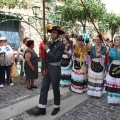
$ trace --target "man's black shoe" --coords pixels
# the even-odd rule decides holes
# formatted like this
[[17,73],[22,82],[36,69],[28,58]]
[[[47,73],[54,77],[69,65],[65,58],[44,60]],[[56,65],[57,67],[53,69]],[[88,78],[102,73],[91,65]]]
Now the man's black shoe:
[[33,115],[37,116],[42,115],[46,115],[46,108],[39,108],[33,112]]
[[51,114],[52,115],[56,115],[60,110],[60,108],[54,108]]

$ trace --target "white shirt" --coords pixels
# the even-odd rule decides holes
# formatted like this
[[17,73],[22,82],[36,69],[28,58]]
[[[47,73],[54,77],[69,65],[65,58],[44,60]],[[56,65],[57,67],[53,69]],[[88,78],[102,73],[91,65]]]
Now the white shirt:
[[0,48],[0,52],[5,52],[5,57],[4,59],[4,54],[1,54],[0,57],[0,61],[6,60],[5,61],[5,65],[8,66],[12,64],[12,59],[11,58],[13,54],[13,52],[12,48],[8,45],[4,46],[1,46]]

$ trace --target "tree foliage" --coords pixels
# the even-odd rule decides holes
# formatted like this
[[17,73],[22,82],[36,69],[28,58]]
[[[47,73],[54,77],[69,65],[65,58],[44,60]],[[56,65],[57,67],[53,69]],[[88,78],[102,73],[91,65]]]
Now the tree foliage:
[[107,13],[106,16],[107,23],[109,24],[109,28],[111,33],[112,39],[114,37],[115,33],[117,33],[119,31],[120,25],[120,16],[115,14],[116,13],[110,12],[112,13]]
[[[62,13],[62,19],[65,21],[72,21],[74,23],[77,21],[81,22],[82,25],[84,29],[83,29],[85,33],[86,23],[87,22],[89,22],[90,21],[88,15],[87,15],[85,10],[84,9],[84,8],[81,3],[80,0],[63,0],[64,4],[65,2],[64,6],[57,6],[56,9],[61,11]],[[91,16],[93,20],[100,20],[102,19],[104,14],[106,13],[105,4],[101,3],[101,0],[83,0],[84,3]]]
[[2,8],[6,7],[10,9],[13,8],[17,7],[22,8],[27,8],[27,2],[24,0],[1,0],[0,4],[0,8]]

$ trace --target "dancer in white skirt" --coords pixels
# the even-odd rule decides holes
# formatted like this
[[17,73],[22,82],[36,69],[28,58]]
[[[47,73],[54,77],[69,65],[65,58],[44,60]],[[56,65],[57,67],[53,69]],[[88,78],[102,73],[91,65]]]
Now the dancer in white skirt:
[[88,70],[88,89],[87,94],[91,96],[101,97],[103,92],[104,84],[105,73],[104,72],[104,56],[106,52],[107,48],[102,45],[102,39],[100,35],[98,35],[95,40],[95,46],[93,46],[90,52],[90,56],[92,60],[91,59],[91,63]]
[[120,36],[116,37],[114,41],[115,45],[115,46],[113,49],[112,47],[109,53],[110,63],[111,61],[109,72],[106,77],[106,87],[107,95],[108,103],[116,104],[120,104]]
[[74,52],[74,61],[72,69],[71,78],[71,84],[70,89],[74,92],[78,93],[82,93],[87,90],[87,79],[86,75],[87,71],[87,66],[85,65],[85,61],[83,61],[83,59],[84,55],[88,54],[88,52],[87,48],[84,44],[84,38],[83,40],[82,36],[80,36],[77,38],[78,44],[75,49]]
[[70,45],[70,41],[68,37],[69,36],[65,36],[63,39],[63,43],[65,44],[65,48],[64,53],[62,57],[61,64],[61,76],[60,85],[62,86],[66,86],[70,85],[71,81],[71,77],[72,63],[72,58],[71,60],[72,52],[72,45]]

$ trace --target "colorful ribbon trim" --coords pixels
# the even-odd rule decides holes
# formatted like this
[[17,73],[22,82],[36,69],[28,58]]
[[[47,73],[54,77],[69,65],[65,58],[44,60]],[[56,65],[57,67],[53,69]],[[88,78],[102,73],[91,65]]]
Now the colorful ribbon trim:
[[72,68],[72,72],[74,72],[74,74],[83,75],[87,73],[84,72],[80,72],[76,71],[73,69]]
[[98,90],[94,89],[88,87],[88,90],[97,91],[102,91],[103,89]]
[[87,85],[82,87],[76,86],[72,84],[71,85],[74,89],[81,90],[82,90],[87,88]]
[[82,52],[80,55],[80,66],[82,69],[82,63],[83,59],[82,55],[83,56]]
[[73,78],[70,79],[73,80],[73,81],[83,83],[84,82],[88,82],[88,79],[84,80],[79,81],[81,80],[76,80]]
[[120,95],[118,94],[107,93],[107,96],[113,97],[120,98]]
[[120,88],[120,84],[112,84],[106,81],[106,85],[110,87],[113,87]]
[[88,78],[96,80],[104,80],[105,77],[101,78],[95,78],[88,75],[87,74]]

